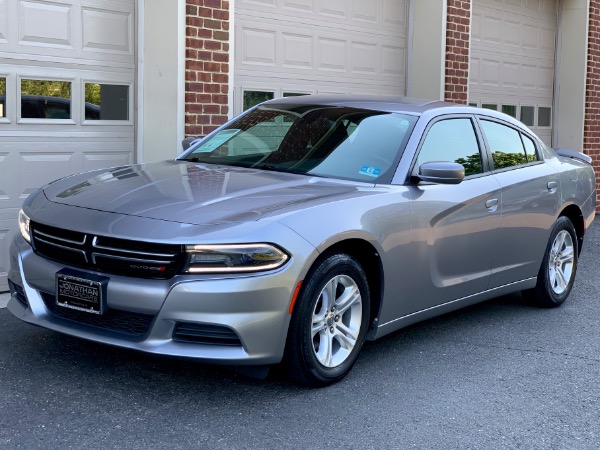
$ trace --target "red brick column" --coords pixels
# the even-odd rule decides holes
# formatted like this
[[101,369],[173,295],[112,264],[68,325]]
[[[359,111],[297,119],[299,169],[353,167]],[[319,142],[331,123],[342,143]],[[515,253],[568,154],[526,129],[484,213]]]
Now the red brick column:
[[[597,189],[600,190],[600,0],[590,0],[587,60],[586,95],[584,125],[584,152],[593,158],[593,165],[595,169],[597,177]],[[600,200],[597,211],[600,212]]]
[[445,72],[445,100],[463,104],[467,103],[469,66],[471,0],[448,0],[447,5],[446,57]]
[[229,0],[186,0],[186,59],[185,132],[186,136],[204,136],[226,121],[228,112],[229,68]]

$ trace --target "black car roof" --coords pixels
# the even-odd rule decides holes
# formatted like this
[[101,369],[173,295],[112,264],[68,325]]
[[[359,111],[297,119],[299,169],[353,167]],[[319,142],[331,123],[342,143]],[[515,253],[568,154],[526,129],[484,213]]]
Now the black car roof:
[[447,107],[463,107],[465,106],[447,102],[407,97],[403,97],[372,95],[306,95],[302,96],[286,97],[268,101],[263,104],[270,105],[286,104],[291,105],[316,105],[343,106],[375,110],[389,112],[403,112],[420,114],[432,109]]

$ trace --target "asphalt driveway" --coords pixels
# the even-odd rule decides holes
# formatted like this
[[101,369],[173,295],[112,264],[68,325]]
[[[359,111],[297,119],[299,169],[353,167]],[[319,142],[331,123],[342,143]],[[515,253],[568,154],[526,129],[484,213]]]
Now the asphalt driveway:
[[228,369],[147,355],[82,341],[18,322],[6,309],[0,309],[0,448],[203,448],[220,449],[243,448],[454,448],[599,449],[600,440],[600,220],[596,220],[587,238],[574,290],[564,307],[545,311],[524,304],[519,295],[503,297],[411,327],[366,346],[354,370],[342,383],[323,389],[309,390],[292,386],[276,377],[266,381],[249,380]]

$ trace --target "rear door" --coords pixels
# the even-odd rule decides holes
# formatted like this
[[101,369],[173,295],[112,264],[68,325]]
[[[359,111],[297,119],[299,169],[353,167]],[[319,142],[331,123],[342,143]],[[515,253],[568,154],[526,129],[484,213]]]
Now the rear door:
[[556,170],[543,161],[537,140],[527,133],[507,123],[480,116],[478,121],[490,156],[493,176],[502,187],[500,228],[498,232],[501,244],[494,253],[493,270],[490,282],[490,289],[528,278],[537,276],[545,248],[548,241],[550,228],[554,221],[560,205],[559,176]]

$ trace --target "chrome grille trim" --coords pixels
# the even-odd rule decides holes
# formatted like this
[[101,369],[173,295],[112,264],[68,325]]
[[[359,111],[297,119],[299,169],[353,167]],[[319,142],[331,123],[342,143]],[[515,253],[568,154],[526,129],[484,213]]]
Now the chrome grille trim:
[[169,279],[179,272],[185,261],[186,255],[183,245],[176,245],[146,242],[96,235],[62,229],[32,222],[32,242],[34,250],[37,254],[48,259],[56,261],[72,267],[77,267],[109,274],[116,274],[129,277],[163,279]]
[[96,257],[101,257],[105,258],[125,261],[129,261],[138,263],[155,264],[160,264],[167,265],[171,263],[173,258],[170,260],[164,261],[166,260],[157,260],[141,259],[130,257],[126,257],[122,256],[99,253],[94,252],[92,255],[92,260],[95,265],[96,263]]
[[86,235],[83,236],[83,240],[81,241],[76,241],[65,238],[52,235],[42,232],[38,230],[35,230],[35,233],[50,239],[54,239],[55,240],[73,244],[78,245],[84,245],[86,240]]
[[[80,253],[87,261],[87,256],[84,250],[74,248],[59,244],[43,239],[36,237],[37,242],[40,242],[63,249],[68,251]],[[43,234],[41,233],[35,233],[38,234]]]
[[98,236],[94,236],[92,243],[93,247],[101,250],[105,250],[123,253],[127,253],[146,256],[153,257],[173,258],[178,255],[175,253],[155,253],[139,251],[131,250],[124,249],[99,245],[97,244]]

